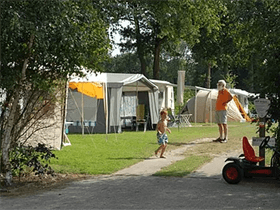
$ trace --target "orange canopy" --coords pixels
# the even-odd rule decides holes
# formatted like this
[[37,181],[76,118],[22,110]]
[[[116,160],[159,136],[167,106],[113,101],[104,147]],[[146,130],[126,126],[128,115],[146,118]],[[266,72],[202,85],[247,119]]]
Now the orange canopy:
[[104,99],[103,89],[101,84],[94,82],[80,82],[78,83],[74,82],[70,82],[69,85],[70,88],[74,90],[77,89],[77,91],[91,97],[96,97],[98,99]]
[[241,114],[247,122],[251,122],[251,120],[249,116],[247,114],[239,101],[236,95],[233,97],[233,98],[236,105],[241,113]]

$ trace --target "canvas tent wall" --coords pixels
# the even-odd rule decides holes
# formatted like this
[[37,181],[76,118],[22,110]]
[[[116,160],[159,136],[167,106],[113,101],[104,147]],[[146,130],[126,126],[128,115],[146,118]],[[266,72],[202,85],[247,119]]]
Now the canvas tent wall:
[[[190,114],[192,114],[192,116],[191,120],[194,122],[200,122],[206,123],[211,122],[215,122],[215,106],[218,93],[218,90],[214,89],[208,89],[200,88],[195,97],[192,98],[187,102],[185,110]],[[242,116],[239,110],[234,101],[235,100],[231,100],[228,104],[228,121],[233,121],[244,122],[245,120]]]
[[[86,82],[91,83],[95,82],[101,85],[103,89],[104,98],[100,99],[96,99],[95,103],[93,99],[85,98],[83,93],[80,98],[84,98],[84,104],[86,103],[88,107],[92,107],[91,111],[96,113],[95,117],[90,119],[97,119],[89,126],[93,133],[98,133],[121,132],[121,116],[126,113],[121,111],[124,109],[122,108],[125,96],[127,99],[130,95],[136,99],[135,105],[139,104],[141,100],[147,103],[150,116],[151,123],[156,124],[158,120],[158,87],[149,80],[142,74],[132,74],[110,73],[86,73],[86,77],[73,77],[70,81],[70,83],[76,83],[82,84]],[[68,99],[68,104],[75,103],[74,101],[83,100],[78,98],[72,97],[72,102],[69,94],[73,94],[73,90],[69,90]],[[78,119],[76,118],[73,123],[82,119],[89,121],[85,117],[87,116],[80,116]],[[148,102],[144,99],[141,98],[142,95],[146,95]],[[84,92],[80,89],[75,93],[76,95],[82,92]],[[65,118],[69,120],[70,116]],[[69,130],[73,127],[69,127]],[[146,94],[142,94],[145,92]],[[136,106],[135,111],[136,113]]]
[[166,109],[171,109],[173,112],[175,108],[174,90],[174,88],[172,87],[176,86],[176,85],[166,81],[159,80],[155,80],[151,79],[150,81],[154,83],[154,84],[158,86],[159,90],[159,100],[158,98],[159,104],[159,110]]
[[[54,103],[48,100],[40,101],[46,106],[39,106],[37,110],[39,110],[35,116],[31,117],[28,122],[23,128],[20,134],[19,142],[23,143],[26,145],[37,146],[38,143],[45,144],[46,146],[56,150],[60,150],[63,143],[64,137],[64,116],[65,112],[64,107],[64,101],[61,96],[65,96],[65,85],[62,89],[56,88],[56,97],[58,100]],[[6,100],[6,95],[5,91],[0,89],[0,104]],[[24,108],[25,102],[24,98],[22,97],[19,102],[19,108],[18,112]],[[0,108],[0,115],[1,113],[1,105]],[[29,94],[25,92],[26,96]]]
[[50,110],[48,115],[44,118],[40,119],[37,123],[30,128],[29,131],[22,136],[22,139],[27,139],[30,134],[33,133],[33,135],[26,142],[27,145],[37,146],[39,142],[40,143],[44,143],[47,146],[52,148],[56,150],[60,150],[63,143],[64,137],[65,139],[64,132],[64,109],[62,104],[58,102],[56,102],[54,106],[51,107],[52,110]]

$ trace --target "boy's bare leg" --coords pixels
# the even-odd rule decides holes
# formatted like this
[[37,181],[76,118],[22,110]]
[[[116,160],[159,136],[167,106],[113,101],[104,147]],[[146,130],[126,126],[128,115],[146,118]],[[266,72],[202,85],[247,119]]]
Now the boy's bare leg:
[[167,144],[163,144],[162,147],[163,145],[161,153],[160,158],[166,158],[163,156],[163,152],[164,153],[167,146]]
[[159,145],[161,146],[155,151],[155,155],[157,155],[157,153],[158,153],[160,149],[163,149],[161,148],[165,145],[161,144],[163,145]]

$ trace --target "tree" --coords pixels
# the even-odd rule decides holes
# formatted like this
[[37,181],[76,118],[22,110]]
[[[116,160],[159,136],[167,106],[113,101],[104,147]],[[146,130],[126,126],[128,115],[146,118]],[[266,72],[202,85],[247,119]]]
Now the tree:
[[139,60],[136,53],[124,53],[111,58],[110,59],[110,60],[106,62],[104,62],[104,70],[105,68],[107,72],[118,73],[139,73],[139,69],[141,68],[139,61]]
[[280,86],[279,82],[280,76],[280,55],[279,51],[280,47],[280,39],[279,35],[280,31],[279,19],[280,13],[280,2],[271,0],[254,0],[250,1],[232,1],[231,3],[234,5],[236,17],[239,26],[237,29],[238,36],[236,36],[235,42],[240,46],[241,52],[247,59],[247,65],[254,70],[254,77],[255,91],[260,93],[262,97],[268,97],[271,101],[271,105],[269,113],[274,120],[278,121],[278,128],[276,133],[277,142],[279,148],[280,134],[280,110]]
[[135,52],[140,62],[141,69],[141,73],[147,76],[146,67],[147,69],[147,60],[152,51],[151,45],[152,39],[152,28],[149,21],[153,18],[148,8],[149,3],[146,1],[132,0],[134,1],[130,1],[124,2],[120,1],[120,5],[119,10],[126,10],[120,17],[120,21],[126,21],[130,23],[129,25],[123,26],[119,24],[118,26],[120,30],[120,34],[125,42],[120,44],[121,50],[123,52],[127,52],[131,53]]
[[142,67],[142,73],[145,73],[146,61],[146,57],[153,57],[153,76],[155,79],[159,79],[161,49],[163,48],[170,53],[174,55],[179,54],[176,50],[180,45],[182,38],[190,46],[191,46],[198,41],[199,33],[199,28],[206,24],[208,28],[214,27],[218,27],[219,22],[216,13],[215,1],[207,1],[201,0],[197,1],[187,0],[177,1],[173,0],[163,1],[146,1],[135,0],[131,1],[120,1],[120,5],[127,9],[127,13],[120,18],[123,20],[128,20],[131,24],[121,29],[121,33],[126,41],[122,46],[125,49],[130,51],[134,49],[137,53]]
[[58,85],[63,85],[72,74],[77,74],[81,75],[80,69],[81,65],[94,71],[101,70],[100,64],[107,56],[107,52],[109,48],[109,41],[107,33],[108,25],[103,20],[99,18],[98,10],[94,9],[93,4],[89,1],[68,1],[52,0],[46,1],[36,0],[16,1],[2,0],[0,4],[1,14],[1,56],[0,87],[5,93],[5,100],[1,103],[0,138],[2,155],[1,159],[2,165],[2,172],[4,173],[7,184],[11,184],[11,169],[9,159],[9,152],[12,146],[14,146],[22,133],[30,122],[35,123],[37,119],[42,116],[42,110],[48,103],[52,103],[56,96],[57,89]]
[[[219,27],[213,27],[211,28],[207,27],[207,24],[200,29],[200,33],[199,42],[196,43],[192,49],[193,56],[196,61],[201,65],[203,64],[205,66],[204,75],[206,75],[205,81],[205,85],[207,88],[211,88],[211,84],[215,85],[217,80],[223,77],[229,73],[237,64],[242,63],[245,59],[241,56],[238,58],[237,56],[241,46],[237,46],[237,42],[235,42],[237,33],[237,29],[239,26],[240,22],[236,21],[236,13],[235,9],[239,9],[234,7],[230,0],[220,0],[216,5],[217,16],[218,16],[220,22]],[[215,79],[211,82],[212,74]]]

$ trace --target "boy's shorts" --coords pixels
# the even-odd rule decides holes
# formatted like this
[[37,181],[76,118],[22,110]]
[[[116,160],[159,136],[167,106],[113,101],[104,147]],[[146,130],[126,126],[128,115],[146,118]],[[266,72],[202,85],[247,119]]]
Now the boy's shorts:
[[168,140],[167,134],[163,133],[165,134],[161,134],[157,133],[157,136],[158,144],[165,144],[169,141]]
[[221,111],[216,111],[215,116],[217,125],[218,124],[227,124],[227,110],[219,110]]

